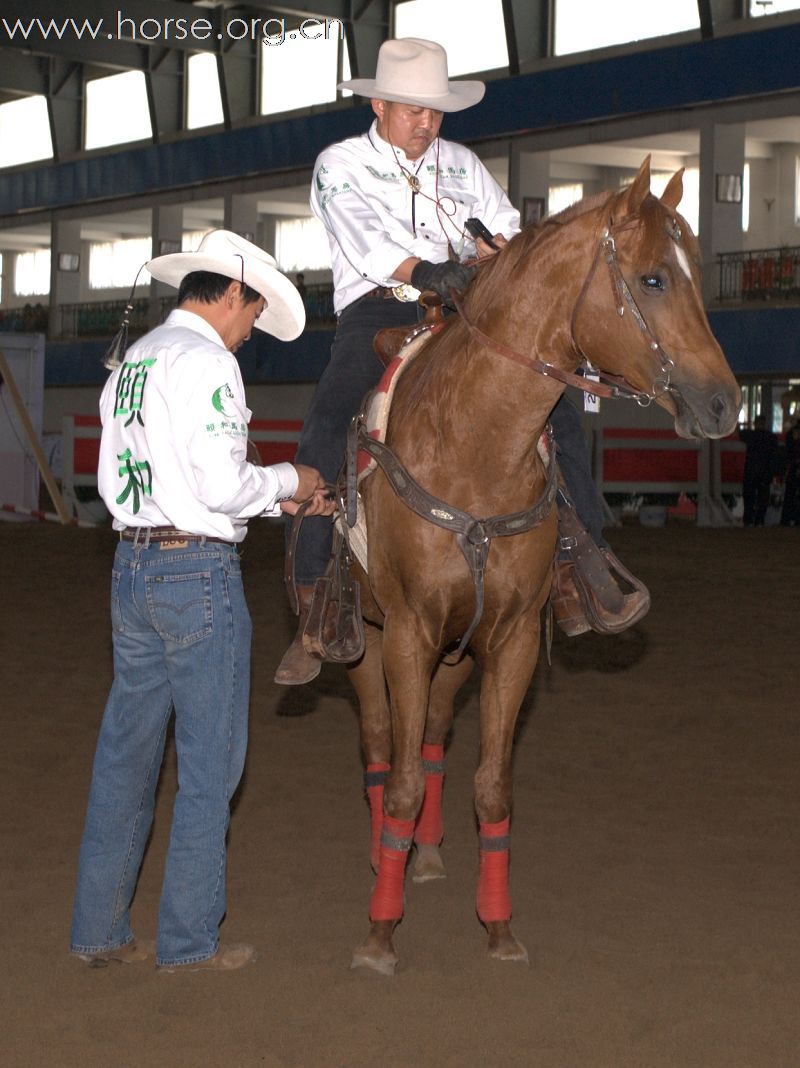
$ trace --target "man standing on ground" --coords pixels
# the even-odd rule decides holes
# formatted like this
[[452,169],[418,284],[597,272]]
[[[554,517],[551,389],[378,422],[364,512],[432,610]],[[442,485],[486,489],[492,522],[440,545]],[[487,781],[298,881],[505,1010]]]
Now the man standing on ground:
[[286,341],[300,335],[305,319],[301,298],[267,253],[232,233],[220,230],[207,234],[196,252],[161,256],[147,265],[153,277],[179,288],[177,309],[158,327],[132,346],[102,391],[99,489],[120,535],[112,573],[111,608],[115,675],[99,735],[80,857],[70,951],[93,964],[148,959],[154,947],[133,937],[129,911],[151,823],[168,722],[174,708],[178,782],[158,920],[156,963],[163,970],[233,970],[255,959],[252,945],[219,945],[219,926],[225,912],[226,839],[230,801],[243,771],[247,737],[251,625],[242,585],[238,549],[251,517],[297,511],[298,502],[311,499],[309,514],[332,514],[319,471],[302,465],[257,466],[246,461],[248,411],[235,351],[256,327]]

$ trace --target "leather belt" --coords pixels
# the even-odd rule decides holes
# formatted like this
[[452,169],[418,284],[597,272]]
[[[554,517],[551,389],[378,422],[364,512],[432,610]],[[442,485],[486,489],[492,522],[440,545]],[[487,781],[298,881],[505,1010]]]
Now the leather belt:
[[178,541],[182,542],[217,543],[232,545],[236,543],[226,539],[193,533],[170,527],[142,527],[138,528],[125,528],[119,531],[120,540],[147,543],[153,541]]
[[396,299],[393,288],[380,286],[378,286],[362,295],[362,299],[377,299],[392,300]]

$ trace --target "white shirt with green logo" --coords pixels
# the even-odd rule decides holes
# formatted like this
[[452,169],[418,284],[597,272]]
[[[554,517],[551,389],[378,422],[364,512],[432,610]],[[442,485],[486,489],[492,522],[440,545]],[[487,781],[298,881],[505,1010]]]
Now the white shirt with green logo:
[[[465,146],[438,138],[420,159],[412,161],[378,135],[376,122],[367,133],[327,147],[316,160],[309,204],[328,232],[334,283],[334,306],[337,313],[374,287],[398,285],[390,272],[411,255],[433,262],[445,262],[452,251],[462,260],[474,252],[474,242],[463,232],[466,219],[477,216],[493,232],[509,238],[519,230],[520,217],[502,189],[476,155]],[[416,178],[420,189],[414,193],[409,178]]]
[[131,346],[121,367],[111,374],[100,397],[102,429],[98,478],[99,491],[113,518],[113,528],[169,526],[192,533],[238,542],[245,538],[247,519],[259,515],[279,515],[279,501],[291,498],[297,488],[297,473],[288,462],[262,468],[246,461],[247,430],[252,412],[247,408],[239,365],[215,330],[201,317],[178,308],[158,327]]

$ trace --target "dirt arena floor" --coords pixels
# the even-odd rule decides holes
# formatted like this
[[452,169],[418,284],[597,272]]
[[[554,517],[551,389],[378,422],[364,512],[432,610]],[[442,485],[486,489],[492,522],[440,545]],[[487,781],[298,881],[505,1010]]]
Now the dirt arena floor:
[[[91,969],[67,954],[71,895],[95,738],[111,674],[107,594],[114,543],[110,531],[0,523],[2,615],[2,1008],[0,1063],[8,1068],[94,1066],[218,1066],[224,1068],[795,1068],[800,1062],[800,928],[798,921],[798,635],[800,530],[699,530],[672,522],[661,530],[628,525],[611,535],[620,556],[650,584],[655,605],[642,625],[617,638],[556,638],[551,667],[543,659],[523,709],[517,747],[511,862],[515,931],[530,951],[530,967],[490,961],[473,908],[478,855],[470,792],[477,751],[477,679],[462,696],[449,752],[445,802],[447,880],[407,887],[407,916],[396,937],[402,965],[393,980],[349,971],[350,953],[366,933],[371,876],[367,864],[368,814],[362,795],[355,707],[343,669],[325,667],[316,683],[296,691],[276,687],[271,675],[292,627],[282,596],[280,531],[273,523],[253,523],[244,554],[245,581],[255,626],[251,745],[231,830],[228,940],[253,941],[261,954],[255,966],[230,974],[158,974],[148,964]],[[166,761],[154,830],[133,909],[137,933],[152,938],[174,783],[174,753]]]

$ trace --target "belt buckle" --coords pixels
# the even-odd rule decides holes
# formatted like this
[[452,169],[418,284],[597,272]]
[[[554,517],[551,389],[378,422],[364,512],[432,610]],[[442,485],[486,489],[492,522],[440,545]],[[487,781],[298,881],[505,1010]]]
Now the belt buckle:
[[418,300],[421,292],[408,283],[404,283],[392,288],[392,293],[395,299],[401,302],[414,302]]

